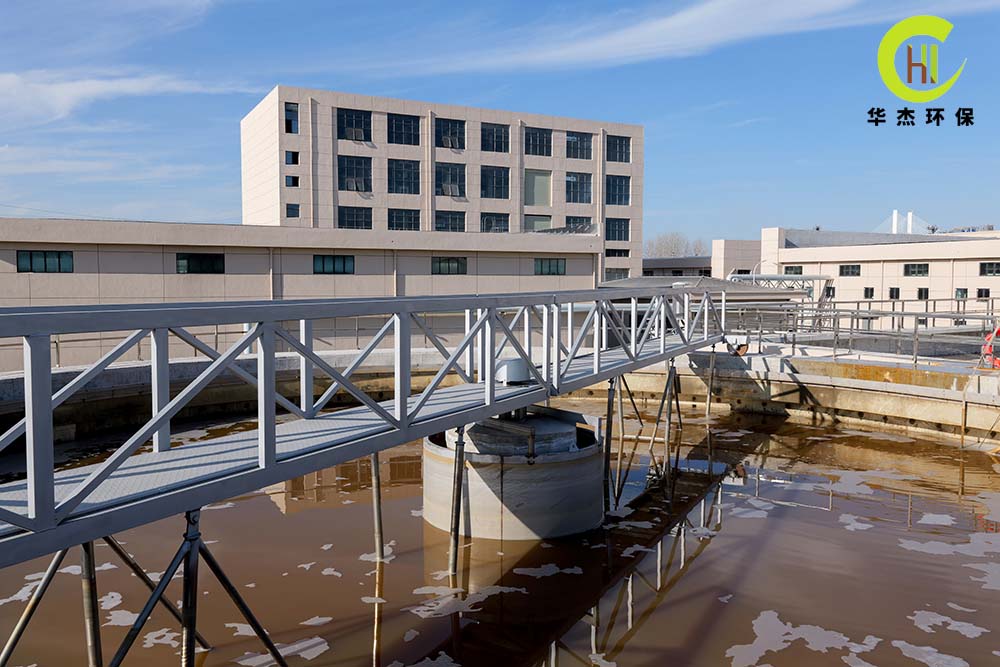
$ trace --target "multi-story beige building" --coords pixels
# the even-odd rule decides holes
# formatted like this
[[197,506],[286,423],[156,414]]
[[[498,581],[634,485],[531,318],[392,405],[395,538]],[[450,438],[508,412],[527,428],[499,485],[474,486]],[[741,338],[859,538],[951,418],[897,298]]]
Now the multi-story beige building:
[[[643,129],[639,126],[463,107],[277,86],[241,121],[244,224],[336,230],[336,237],[380,249],[426,245],[447,250],[456,257],[477,246],[503,251],[527,244],[536,253],[558,253],[577,246],[579,237],[596,237],[599,241],[592,271],[595,281],[641,275],[641,237],[643,170]],[[543,267],[559,272],[559,264]]]

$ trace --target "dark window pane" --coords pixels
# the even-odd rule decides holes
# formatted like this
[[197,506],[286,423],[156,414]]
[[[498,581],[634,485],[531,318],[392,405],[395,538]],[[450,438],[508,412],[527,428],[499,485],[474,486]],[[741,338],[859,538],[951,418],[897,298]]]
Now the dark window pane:
[[354,256],[350,255],[314,255],[314,274],[354,274]]
[[176,258],[176,272],[180,274],[184,273],[197,274],[221,274],[225,272],[224,253],[177,253]]
[[372,229],[372,209],[367,207],[338,206],[337,227],[343,229]]
[[435,118],[435,146],[456,149],[465,149],[465,121],[461,120],[442,118]]
[[285,133],[297,134],[299,130],[298,103],[285,103],[284,108],[285,113],[284,117],[285,121]]
[[623,136],[607,135],[607,155],[606,160],[610,162],[620,162],[629,163],[631,160],[630,147],[630,138]]
[[461,257],[432,257],[432,274],[439,275],[462,275],[467,274],[467,258]]
[[614,205],[630,205],[630,177],[618,175],[606,175],[606,203]]
[[566,201],[570,203],[584,203],[589,204],[592,200],[592,177],[590,173],[568,172],[566,175]]
[[566,269],[566,260],[563,258],[537,258],[534,260],[535,268],[535,275],[565,275]]
[[420,211],[416,209],[388,209],[388,229],[392,231],[420,231]]
[[483,198],[502,199],[509,199],[509,168],[505,167],[489,166],[481,166],[481,195]]
[[409,145],[419,145],[420,141],[420,118],[416,116],[395,114],[388,114],[387,119],[388,130],[387,131],[387,143]]
[[291,218],[296,218],[300,217],[300,204],[295,204],[290,203],[286,205],[286,217]]
[[465,232],[465,213],[461,211],[437,211],[435,219],[435,231],[452,232]]
[[530,155],[551,156],[551,150],[552,130],[542,128],[524,127],[524,153]]
[[388,192],[402,194],[420,194],[420,161],[388,159]]
[[466,188],[465,165],[457,163],[443,163],[439,162],[435,164],[435,194],[443,196],[462,197],[466,197]]
[[338,156],[338,190],[345,191],[372,192],[372,165],[370,157],[352,156]]
[[366,142],[371,142],[371,112],[362,110],[344,109],[337,108],[337,138],[341,139]]
[[481,150],[491,152],[500,152],[505,153],[509,152],[509,126],[505,125],[486,123],[482,123],[481,128]]
[[17,272],[29,272],[32,270],[31,261],[31,251],[19,250],[17,252]]
[[509,214],[503,213],[487,213],[481,213],[481,232],[486,233],[505,233],[509,232]]
[[629,219],[621,218],[606,218],[606,240],[617,241],[629,241],[630,231]]
[[588,160],[592,158],[592,135],[588,133],[572,132],[567,132],[566,141],[566,153],[568,158],[581,159],[586,159]]
[[299,165],[299,151],[285,151],[285,165]]
[[784,267],[784,275],[803,275],[803,267],[799,265],[790,265]]

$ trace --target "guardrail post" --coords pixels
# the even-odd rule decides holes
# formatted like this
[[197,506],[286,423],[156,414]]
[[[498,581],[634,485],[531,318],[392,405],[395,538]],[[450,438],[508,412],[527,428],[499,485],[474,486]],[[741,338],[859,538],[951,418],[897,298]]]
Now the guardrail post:
[[704,292],[702,296],[703,324],[703,340],[707,340],[709,336],[709,304],[710,296],[708,292]]
[[560,312],[561,308],[559,304],[555,304],[550,307],[552,315],[553,344],[551,370],[549,377],[549,381],[553,390],[557,391],[559,386],[561,359],[561,344],[562,340],[560,322]]
[[727,301],[727,294],[724,289],[721,294],[721,327],[724,334],[726,331],[726,323]]
[[683,322],[685,339],[690,340],[690,336],[691,332],[690,327],[690,293],[685,292],[683,300],[683,307],[684,313]]
[[526,352],[529,364],[533,363],[533,353],[531,335],[531,320],[532,306],[525,306],[523,314],[523,331],[524,351]]
[[[300,393],[300,407],[307,417],[315,417],[314,406],[314,363],[304,355],[300,355],[300,371],[299,375]],[[313,351],[313,320],[303,319],[299,323],[299,340],[308,350]]]
[[634,356],[637,353],[638,302],[638,299],[635,297],[630,298],[630,348]]
[[496,319],[498,315],[495,309],[489,307],[486,311],[486,320],[483,328],[484,340],[483,348],[485,356],[483,371],[485,387],[485,405],[492,405],[495,401],[496,359]]
[[264,323],[257,344],[257,386],[258,416],[258,464],[262,469],[276,464],[276,429],[275,382],[275,335],[273,323]]
[[[475,381],[475,338],[469,342],[464,353],[464,361],[465,371],[472,380]],[[465,309],[464,314],[465,334],[467,336],[473,325],[473,315],[471,309]]]
[[661,354],[665,353],[666,343],[667,317],[667,308],[673,308],[673,302],[668,300],[665,295],[661,297],[659,304],[658,318],[659,350]]
[[[156,328],[151,331],[151,380],[152,410],[153,416],[157,414],[170,402],[169,347],[169,331],[165,328]],[[171,427],[170,420],[166,420],[153,435],[153,452],[168,452],[170,448]]]
[[601,309],[599,300],[595,300],[594,305],[593,334],[593,352],[592,356],[593,362],[593,373],[597,374],[600,370],[601,356],[601,333],[603,325],[603,312]]
[[[411,315],[407,312],[394,314],[394,403],[395,417],[400,423],[400,428],[405,428],[409,412],[408,403],[411,391],[411,353],[412,349],[411,330]],[[471,356],[467,356],[467,363],[471,363]],[[472,315],[466,311],[467,317]],[[471,328],[471,324],[467,325]]]
[[51,526],[54,522],[54,467],[51,360],[51,340],[48,334],[29,335],[23,338],[24,368],[24,396],[26,420],[27,516],[43,526]]
[[552,368],[553,331],[552,326],[551,307],[548,305],[543,305],[541,310],[542,322],[542,355],[541,364],[542,376],[546,384],[551,386],[552,380],[551,372]]

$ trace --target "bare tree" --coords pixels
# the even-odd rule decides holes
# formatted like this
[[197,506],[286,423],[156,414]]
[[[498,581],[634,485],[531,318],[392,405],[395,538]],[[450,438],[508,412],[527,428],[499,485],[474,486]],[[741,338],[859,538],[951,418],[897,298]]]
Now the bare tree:
[[644,257],[676,257],[708,254],[705,242],[700,239],[696,239],[692,242],[685,236],[678,232],[667,232],[646,238],[644,246]]

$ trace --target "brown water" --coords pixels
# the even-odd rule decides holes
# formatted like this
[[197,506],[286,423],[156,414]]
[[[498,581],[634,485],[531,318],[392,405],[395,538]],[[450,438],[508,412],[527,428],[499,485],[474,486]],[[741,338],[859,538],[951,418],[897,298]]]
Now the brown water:
[[[382,453],[384,533],[392,559],[378,568],[373,561],[371,470],[366,458],[206,508],[201,518],[204,539],[293,665],[472,666],[494,662],[482,656],[531,647],[541,660],[551,640],[543,629],[565,626],[557,651],[557,665],[723,665],[729,667],[804,665],[927,665],[953,667],[1000,664],[1000,462],[981,452],[963,452],[950,445],[896,435],[727,417],[705,423],[686,413],[684,458],[704,460],[706,434],[712,433],[715,456],[746,461],[746,479],[726,482],[721,504],[709,503],[703,530],[699,507],[690,512],[683,568],[678,535],[664,534],[661,552],[637,542],[631,556],[638,563],[630,585],[614,563],[622,563],[621,542],[599,532],[568,539],[529,543],[480,541],[464,546],[459,579],[447,577],[447,536],[423,523],[419,444],[415,443]],[[44,667],[86,664],[77,550],[70,552],[11,663]],[[216,648],[199,656],[202,664],[259,666],[272,664],[220,587],[203,568],[198,627]],[[97,546],[98,577],[106,661],[146,599],[146,591],[105,546]],[[118,535],[151,575],[164,569],[178,545],[184,522],[178,517]],[[176,665],[180,631],[166,611],[155,611],[125,665]],[[0,571],[0,628],[11,629],[47,560],[41,559]],[[648,458],[639,453],[625,484],[625,502],[642,490]],[[601,404],[576,402],[573,407],[600,414]],[[596,605],[597,626],[580,613]],[[179,580],[169,588],[170,599],[180,600]]]

